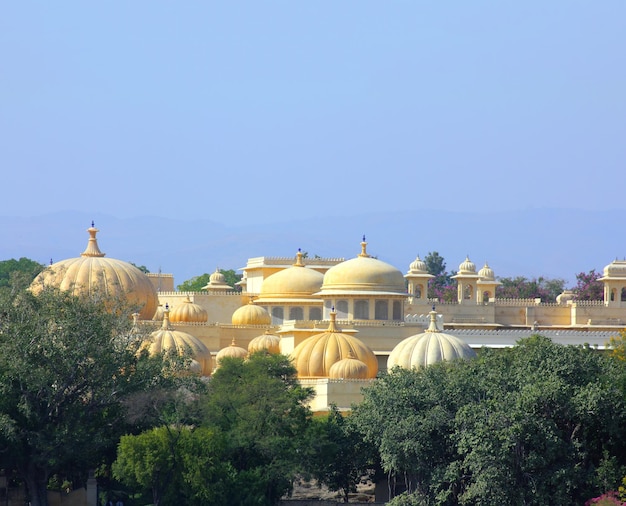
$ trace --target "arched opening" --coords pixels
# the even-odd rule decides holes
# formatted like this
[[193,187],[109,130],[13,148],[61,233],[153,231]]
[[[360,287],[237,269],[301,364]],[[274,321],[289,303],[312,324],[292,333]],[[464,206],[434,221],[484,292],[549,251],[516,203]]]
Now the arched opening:
[[617,289],[613,288],[610,293],[610,301],[615,301],[616,295],[616,290]]
[[299,307],[291,307],[289,310],[289,319],[292,320],[302,320],[304,319],[303,308]]
[[375,320],[388,320],[388,300],[375,300]]
[[369,301],[362,299],[357,299],[354,303],[354,319],[369,320]]
[[466,285],[464,288],[464,292],[463,297],[465,300],[470,300],[472,299],[473,287],[470,285]]
[[621,300],[622,302],[626,301],[626,287],[623,287],[621,291]]
[[309,309],[309,320],[322,320],[322,312],[321,308],[317,307],[313,307]]
[[414,295],[416,298],[420,298],[422,297],[423,289],[423,285],[419,284],[420,285],[416,285],[414,291]]
[[283,307],[273,307],[271,311],[272,323],[274,325],[281,325],[284,319],[284,311]]
[[393,320],[403,320],[402,310],[402,306],[401,302],[396,300],[397,301],[393,301]]
[[491,292],[487,291],[484,291],[483,294],[483,301],[484,303],[488,303],[491,297],[492,297]]
[[347,319],[348,317],[348,301],[346,300],[338,300],[336,304],[336,318],[339,319]]

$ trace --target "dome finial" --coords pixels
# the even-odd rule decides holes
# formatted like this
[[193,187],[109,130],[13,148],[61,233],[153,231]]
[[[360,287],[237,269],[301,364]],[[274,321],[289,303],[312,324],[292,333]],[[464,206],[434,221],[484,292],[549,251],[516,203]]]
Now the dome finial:
[[367,244],[365,235],[363,235],[361,245],[362,250],[360,254],[359,253],[359,257],[369,257],[369,255],[367,253],[366,248]]
[[434,304],[431,312],[429,312],[430,317],[430,321],[429,326],[426,332],[439,332],[439,330],[437,324],[437,312],[435,311],[435,307]]
[[93,220],[91,226],[91,227],[87,230],[90,236],[86,250],[80,255],[86,257],[103,257],[106,255],[101,252],[97,244],[96,235],[99,230],[95,228]]
[[170,323],[169,314],[169,305],[166,303],[163,313],[163,320],[161,328],[163,330],[173,330]]
[[329,326],[327,331],[330,332],[340,332],[336,324],[336,312],[334,306],[331,308],[330,317],[330,321]]
[[303,254],[300,247],[298,250],[296,256],[296,263],[293,264],[294,266],[303,267],[304,265],[303,261],[302,263]]

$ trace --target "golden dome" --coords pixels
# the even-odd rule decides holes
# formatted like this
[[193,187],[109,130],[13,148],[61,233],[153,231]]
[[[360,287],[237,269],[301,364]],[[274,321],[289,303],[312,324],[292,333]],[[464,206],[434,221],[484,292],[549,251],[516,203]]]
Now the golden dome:
[[169,309],[166,304],[163,314],[163,323],[161,328],[150,335],[151,343],[148,349],[150,354],[155,355],[167,351],[177,352],[180,356],[188,354],[192,357],[191,368],[193,371],[206,376],[210,375],[212,367],[211,358],[211,354],[207,347],[197,338],[185,332],[175,330],[170,324],[169,313]]
[[234,337],[231,343],[228,347],[223,348],[217,353],[216,358],[216,363],[218,366],[222,359],[226,357],[237,358],[243,359],[247,357],[248,351],[244,348],[237,346]]
[[428,271],[426,263],[422,260],[421,259],[418,255],[414,261],[410,264],[409,269],[409,273],[412,274],[429,274]]
[[475,352],[463,341],[455,336],[441,332],[437,327],[436,318],[436,313],[433,309],[430,313],[430,324],[428,329],[423,333],[406,338],[395,346],[388,358],[387,369],[391,370],[395,365],[408,369],[415,367],[422,367],[443,361],[448,361],[461,358],[471,358],[476,356]]
[[322,286],[319,295],[337,295],[349,293],[354,294],[360,293],[382,295],[406,295],[406,289],[404,277],[398,269],[380,260],[370,257],[366,251],[365,236],[361,245],[363,250],[357,257],[333,266],[325,273]]
[[98,231],[93,224],[88,230],[90,237],[86,248],[80,257],[63,260],[52,264],[39,274],[31,284],[31,290],[36,294],[46,286],[52,286],[64,291],[68,291],[75,295],[92,295],[101,293],[114,297],[125,297],[130,304],[138,307],[138,311],[141,319],[151,319],[157,310],[158,298],[156,290],[148,277],[136,267],[129,263],[120,260],[105,258],[105,254],[101,252],[97,244],[96,235]]
[[476,274],[476,267],[474,263],[469,259],[468,255],[465,260],[459,265],[458,274]]
[[373,352],[361,341],[357,338],[341,332],[336,326],[336,314],[333,310],[330,314],[330,323],[327,331],[310,337],[301,342],[292,352],[292,356],[299,378],[329,377],[331,367],[337,362],[350,356],[358,359],[366,364],[368,371],[368,378],[374,378],[378,370],[377,360]]
[[478,274],[481,279],[485,281],[495,281],[495,275],[493,270],[489,267],[487,263],[486,262],[483,268],[479,270]]
[[364,362],[355,358],[349,353],[348,357],[336,362],[330,367],[329,374],[329,378],[334,379],[369,379],[368,367]]
[[290,267],[277,272],[267,277],[262,283],[258,301],[264,301],[267,299],[279,299],[310,298],[320,290],[325,276],[320,272],[306,267],[302,261],[303,254],[298,250],[295,263]]
[[265,333],[252,339],[248,345],[248,353],[253,353],[264,350],[272,354],[280,354],[280,337],[276,335],[271,334],[268,329]]
[[248,304],[235,310],[231,318],[231,323],[234,325],[262,325],[267,326],[271,324],[271,317],[267,310],[260,306],[255,305],[251,299]]
[[208,318],[207,311],[201,306],[192,302],[188,295],[185,301],[172,309],[170,313],[170,320],[173,322],[207,322]]

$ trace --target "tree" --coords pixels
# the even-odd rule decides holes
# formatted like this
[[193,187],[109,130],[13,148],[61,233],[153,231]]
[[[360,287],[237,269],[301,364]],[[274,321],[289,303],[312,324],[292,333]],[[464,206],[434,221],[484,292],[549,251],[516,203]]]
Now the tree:
[[[197,292],[202,290],[202,288],[208,284],[210,280],[210,274],[204,272],[204,274],[197,276],[185,281],[176,287],[180,291]],[[224,275],[226,283],[235,289],[236,289],[236,283],[242,279],[242,274],[237,274],[235,270],[231,269],[229,270],[219,270]]]
[[363,477],[371,473],[375,467],[375,451],[372,446],[367,444],[350,421],[349,414],[346,419],[339,411],[336,406],[332,405],[327,416],[314,418],[311,427],[308,448],[310,454],[307,459],[308,469],[318,482],[327,486],[330,491],[341,491],[344,502],[349,502],[349,494],[356,491],[356,486]]
[[556,278],[552,279],[540,277],[538,278],[528,279],[522,276],[518,276],[514,278],[499,278],[500,284],[496,289],[496,297],[501,298],[526,299],[529,298],[539,298],[544,302],[554,302],[557,296],[563,292],[565,284],[565,280]]
[[143,492],[149,491],[153,505],[184,504],[190,506],[218,506],[229,503],[229,495],[232,484],[232,470],[225,458],[225,441],[223,435],[211,429],[182,426],[162,426],[144,432],[138,435],[122,435],[118,448],[117,458],[112,467],[114,477],[133,489]]
[[574,292],[575,300],[603,300],[604,296],[604,284],[599,279],[602,276],[593,269],[587,273],[581,272],[576,275],[577,283],[573,290]]
[[26,288],[39,273],[44,269],[44,265],[24,257],[17,260],[13,259],[0,261],[0,288],[11,287],[18,289]]
[[260,352],[252,354],[247,360],[225,357],[210,381],[205,403],[205,426],[216,429],[225,434],[227,445],[227,457],[236,473],[236,482],[231,499],[232,504],[275,504],[283,495],[291,490],[294,477],[301,470],[306,431],[310,421],[310,412],[305,404],[312,395],[310,390],[301,386],[297,380],[296,371],[288,357]]
[[626,447],[622,436],[626,426],[626,409],[623,403],[623,365],[590,347],[557,345],[542,336],[533,336],[519,342],[514,348],[502,350],[483,349],[475,360],[440,364],[410,371],[397,368],[366,389],[363,403],[358,406],[353,415],[363,436],[378,447],[384,470],[397,477],[407,490],[427,499],[424,504],[580,504],[609,485],[615,490],[626,466]]
[[428,297],[439,299],[440,301],[451,302],[456,300],[457,294],[456,284],[452,278],[455,273],[448,274],[446,270],[446,264],[443,257],[436,251],[428,253],[424,260],[426,264],[428,272],[436,277],[430,279],[428,285]]
[[17,472],[27,483],[32,506],[47,505],[46,486],[50,475],[76,476],[97,465],[108,450],[114,447],[121,433],[127,429],[123,399],[132,393],[162,384],[161,361],[149,358],[146,353],[137,354],[143,336],[131,330],[131,320],[126,308],[119,303],[87,297],[80,298],[52,289],[47,289],[36,296],[26,291],[3,301],[0,317],[0,441],[4,450],[2,455],[4,467]]

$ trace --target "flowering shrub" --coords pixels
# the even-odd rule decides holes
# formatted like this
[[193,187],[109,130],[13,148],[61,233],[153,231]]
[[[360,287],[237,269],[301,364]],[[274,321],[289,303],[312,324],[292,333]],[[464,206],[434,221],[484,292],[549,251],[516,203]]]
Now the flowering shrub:
[[618,492],[614,491],[609,491],[595,498],[590,499],[585,502],[585,506],[590,506],[594,505],[601,506],[626,506],[626,502],[623,502],[619,499]]

